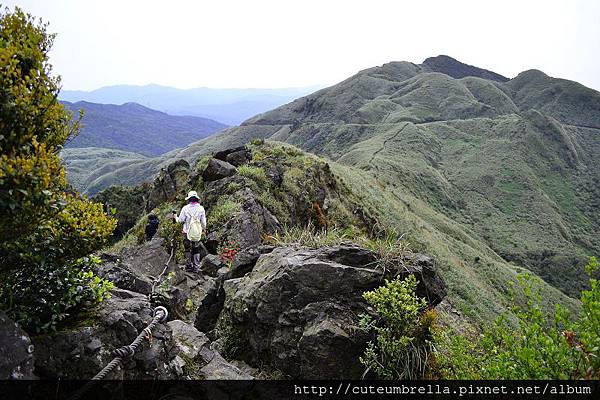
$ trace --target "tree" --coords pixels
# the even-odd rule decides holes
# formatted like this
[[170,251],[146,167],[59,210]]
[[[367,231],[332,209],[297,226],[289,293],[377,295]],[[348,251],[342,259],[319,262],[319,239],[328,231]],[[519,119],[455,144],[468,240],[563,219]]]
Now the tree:
[[[17,8],[12,12],[7,9],[0,11],[0,219],[0,305],[32,330],[51,327],[69,315],[68,310],[98,296],[97,290],[104,290],[108,287],[88,272],[90,258],[82,258],[104,245],[117,223],[104,213],[101,205],[89,201],[69,189],[58,153],[66,141],[78,133],[79,119],[73,122],[72,116],[58,101],[60,78],[52,76],[48,56],[54,37],[46,32],[46,25]],[[39,298],[28,298],[36,295],[36,291],[28,292],[32,287],[31,277],[50,286],[56,283],[52,297],[54,303],[41,306],[46,300],[40,292]],[[73,297],[68,301],[62,306],[63,295]],[[77,293],[72,292],[73,286],[85,288]]]

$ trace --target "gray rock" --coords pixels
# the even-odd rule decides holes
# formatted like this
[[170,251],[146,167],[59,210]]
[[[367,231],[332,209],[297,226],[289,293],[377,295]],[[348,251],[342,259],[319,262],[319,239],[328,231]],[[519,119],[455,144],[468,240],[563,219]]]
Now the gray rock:
[[150,241],[137,245],[125,248],[119,255],[121,259],[120,267],[130,272],[138,279],[151,282],[162,272],[170,255],[166,250],[164,244],[164,239],[160,237],[155,237]]
[[[113,351],[132,342],[152,318],[153,310],[145,295],[119,289],[111,291],[112,297],[99,306],[94,317],[83,326],[47,335],[43,335],[33,338],[36,356],[35,365],[40,377],[47,379],[90,379],[113,359]],[[131,359],[127,359],[123,368],[119,368],[108,378],[133,379],[172,379],[180,376],[177,370],[174,360],[179,351],[171,337],[171,330],[163,322],[154,328],[151,342],[144,341]]]
[[217,272],[217,277],[221,279],[221,280],[225,280],[229,278],[230,274],[229,268],[225,267],[221,267]]
[[218,278],[212,281],[212,285],[208,288],[206,294],[202,299],[198,305],[194,321],[194,326],[199,330],[207,333],[213,330],[223,307],[225,299],[225,294],[222,283],[223,279]]
[[203,351],[201,356],[203,361],[207,362],[206,365],[202,366],[199,371],[201,378],[208,380],[252,380],[254,377],[243,371],[223,358],[220,353],[212,349],[208,349]]
[[229,162],[228,157],[229,157],[233,154],[244,152],[251,156],[251,154],[250,150],[245,147],[247,146],[238,146],[240,147],[231,148],[216,152],[213,156],[216,159]]
[[177,267],[172,268],[175,273],[171,280],[165,284],[159,286],[158,290],[161,296],[158,303],[166,306],[173,318],[183,319],[192,321],[195,320],[197,312],[202,309],[202,305],[205,299],[209,294],[215,284],[215,278],[209,277],[194,273],[188,273]]
[[445,297],[447,293],[445,285],[441,277],[437,272],[434,261],[431,257],[421,254],[414,254],[406,260],[407,266],[396,273],[402,277],[412,274],[416,276],[418,280],[416,294],[426,299],[430,305],[435,306],[439,304]]
[[254,246],[241,249],[235,255],[232,261],[231,266],[231,278],[238,278],[244,276],[252,270],[261,254],[259,251],[258,246]]
[[[281,229],[281,225],[275,216],[258,202],[257,195],[248,187],[243,187],[237,190],[235,197],[242,200],[238,211],[232,214],[228,220],[216,226],[211,226],[205,241],[208,251],[215,254],[220,244],[225,243],[230,240],[234,241],[239,247],[243,248],[261,245],[263,234],[270,234]],[[209,216],[213,207],[219,203],[223,193],[228,192],[228,185],[232,183],[243,184],[243,180],[237,175],[228,178],[206,183],[204,196],[207,212]]]
[[225,162],[226,161],[233,165],[237,167],[247,163],[251,160],[252,156],[251,152],[248,149],[244,148],[243,149],[235,151],[227,155]]
[[201,260],[200,268],[201,272],[209,276],[213,277],[217,277],[217,271],[224,265],[218,255],[209,254]]
[[180,351],[179,358],[182,362],[184,373],[188,374],[192,379],[215,380],[248,380],[253,379],[253,376],[243,371],[223,358],[218,352],[211,347],[210,342],[206,335],[183,321],[176,320],[168,323],[173,333],[173,339]]
[[169,164],[166,168],[162,168],[152,185],[148,195],[147,204],[147,209],[151,210],[157,206],[167,201],[171,201],[177,198],[177,196],[183,193],[189,181],[191,168],[188,162],[182,159],[181,159]]
[[234,166],[227,162],[213,158],[209,162],[202,174],[203,179],[207,182],[219,180],[233,175],[238,171]]
[[33,353],[34,348],[28,335],[14,322],[10,319],[0,310],[0,379],[33,379],[34,357]]
[[[267,365],[273,370],[278,370],[293,378],[316,379],[359,379],[363,371],[359,358],[372,337],[359,326],[359,315],[364,314],[373,315],[373,311],[362,298],[362,294],[383,284],[382,270],[376,268],[374,254],[353,244],[315,249],[277,248],[270,253],[260,256],[252,271],[242,278],[224,281],[225,301],[216,329],[225,353],[235,357],[240,356],[253,365]],[[236,354],[234,349],[243,349],[245,354]]]
[[148,295],[151,291],[152,283],[150,278],[146,276],[138,276],[123,267],[113,263],[104,263],[96,269],[95,272],[97,276],[110,280],[117,287],[122,289],[129,290]]
[[201,332],[192,326],[180,320],[169,321],[168,324],[172,331],[173,339],[181,354],[193,359],[199,354],[201,349],[206,345],[209,344],[208,338]]

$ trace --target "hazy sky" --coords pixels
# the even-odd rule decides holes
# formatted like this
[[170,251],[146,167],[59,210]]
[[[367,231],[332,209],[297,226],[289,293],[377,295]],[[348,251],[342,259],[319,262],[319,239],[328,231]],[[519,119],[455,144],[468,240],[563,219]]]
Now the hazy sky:
[[3,5],[18,6],[50,23],[49,31],[58,33],[51,56],[55,72],[62,75],[63,88],[88,90],[107,85],[154,83],[182,88],[201,87],[286,87],[336,83],[360,70],[387,62],[404,60],[419,63],[429,56],[446,54],[469,64],[493,70],[511,78],[525,69],[538,68],[552,76],[576,80],[595,89],[600,89],[600,1],[482,1],[416,1],[250,0],[144,1],[122,0],[36,0],[0,1]]

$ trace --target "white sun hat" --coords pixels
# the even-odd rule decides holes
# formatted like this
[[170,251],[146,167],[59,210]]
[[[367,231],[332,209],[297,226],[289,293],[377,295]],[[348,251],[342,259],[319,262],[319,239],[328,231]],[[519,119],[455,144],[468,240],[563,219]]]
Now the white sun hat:
[[198,199],[199,199],[199,197],[196,191],[190,191],[185,199],[185,200],[189,200],[190,198],[194,197]]

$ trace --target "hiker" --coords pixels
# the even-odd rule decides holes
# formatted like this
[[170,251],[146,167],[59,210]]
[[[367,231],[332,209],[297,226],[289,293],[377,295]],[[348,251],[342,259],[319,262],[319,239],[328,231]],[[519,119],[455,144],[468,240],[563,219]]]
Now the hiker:
[[148,222],[145,228],[145,233],[147,242],[148,241],[150,241],[156,233],[158,229],[159,225],[159,220],[157,216],[151,213],[148,217]]
[[[196,191],[190,191],[186,198],[188,204],[183,207],[177,217],[176,210],[173,210],[173,216],[176,222],[183,223],[182,231],[184,235],[184,244],[186,260],[186,270],[193,272],[198,272],[200,267],[200,261],[202,257],[208,253],[204,246],[200,241],[201,233],[206,230],[206,217],[204,208],[199,202],[199,197]],[[201,257],[201,250],[203,253]]]

